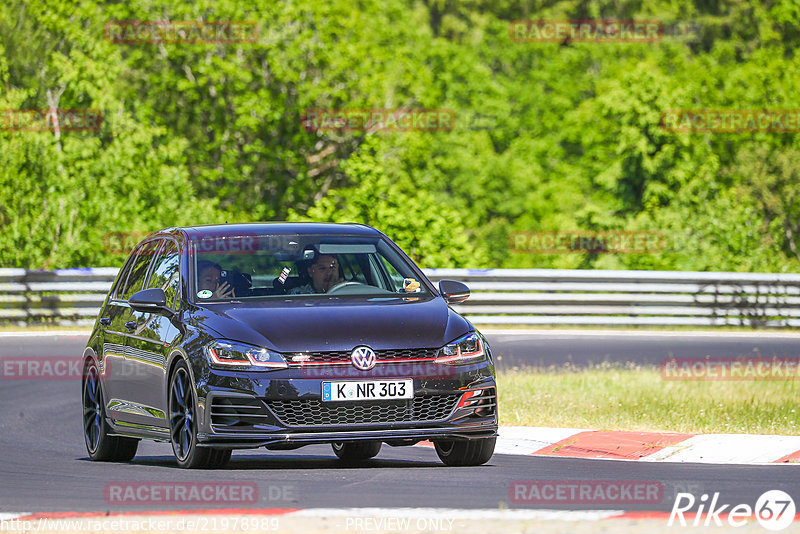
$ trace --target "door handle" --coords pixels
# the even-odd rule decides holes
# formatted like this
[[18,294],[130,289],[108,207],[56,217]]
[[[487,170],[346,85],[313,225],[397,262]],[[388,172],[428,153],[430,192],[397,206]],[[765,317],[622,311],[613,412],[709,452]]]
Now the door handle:
[[137,324],[135,321],[129,321],[124,324],[124,325],[126,328],[132,331],[133,330],[136,328]]
[[99,321],[101,325],[106,326],[110,326],[112,322],[110,318],[108,317],[104,317],[99,320]]

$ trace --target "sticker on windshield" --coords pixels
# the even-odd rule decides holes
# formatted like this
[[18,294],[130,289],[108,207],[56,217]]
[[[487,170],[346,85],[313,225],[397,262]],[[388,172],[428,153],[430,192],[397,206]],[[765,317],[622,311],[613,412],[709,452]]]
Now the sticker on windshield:
[[404,292],[408,293],[415,292],[420,292],[420,283],[412,278],[405,278],[403,282],[403,288]]
[[198,292],[197,291],[197,296],[200,298],[204,299],[209,298],[213,295],[212,291],[208,290],[202,290]]

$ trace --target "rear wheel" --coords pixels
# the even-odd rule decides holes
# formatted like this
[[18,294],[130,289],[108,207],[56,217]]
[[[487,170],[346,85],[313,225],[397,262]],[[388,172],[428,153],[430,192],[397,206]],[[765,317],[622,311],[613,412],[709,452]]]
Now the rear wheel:
[[339,459],[346,461],[357,461],[370,459],[376,456],[379,452],[381,448],[382,442],[378,441],[363,441],[361,442],[335,442],[331,444],[334,452]]
[[95,461],[128,462],[134,458],[137,451],[139,440],[125,437],[109,436],[105,421],[105,407],[99,373],[96,365],[93,361],[86,364],[83,374],[82,392],[83,408],[83,425],[85,442],[90,458]]
[[448,466],[474,466],[486,463],[492,456],[495,448],[496,438],[487,438],[463,440],[438,440],[434,442],[436,452],[440,459]]
[[[200,468],[211,467],[212,459],[217,458],[217,451],[213,449],[204,447],[198,447],[197,438],[197,405],[193,387],[186,363],[181,360],[176,366],[171,378],[169,390],[169,411],[170,435],[174,454],[179,466],[185,468]],[[230,455],[230,451],[228,451],[226,462]],[[216,461],[222,461],[221,457]]]

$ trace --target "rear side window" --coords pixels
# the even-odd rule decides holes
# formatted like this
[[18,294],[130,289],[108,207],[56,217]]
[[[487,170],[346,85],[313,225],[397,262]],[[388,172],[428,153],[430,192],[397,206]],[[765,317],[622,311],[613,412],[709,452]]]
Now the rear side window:
[[126,282],[133,264],[135,264],[137,258],[138,257],[132,254],[128,259],[122,269],[113,292],[113,298],[120,299],[124,290]]
[[147,274],[149,265],[153,259],[154,253],[160,242],[156,241],[151,241],[146,243],[137,250],[136,257],[133,262],[123,290],[118,294],[123,300],[127,300],[136,292],[144,288],[145,279]]
[[148,289],[153,288],[161,288],[165,291],[167,305],[175,309],[176,296],[179,290],[179,268],[180,264],[177,246],[174,242],[168,240],[156,256],[154,262],[151,275],[148,284]]

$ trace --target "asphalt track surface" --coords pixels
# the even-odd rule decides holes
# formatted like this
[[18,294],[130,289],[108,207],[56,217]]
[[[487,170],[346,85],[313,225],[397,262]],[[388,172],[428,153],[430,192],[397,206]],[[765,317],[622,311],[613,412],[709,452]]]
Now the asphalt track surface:
[[[391,448],[385,445],[376,459],[352,466],[341,465],[328,446],[311,446],[293,451],[267,451],[263,449],[235,452],[229,468],[205,472],[178,469],[168,444],[141,441],[137,457],[129,464],[93,463],[87,458],[81,430],[80,381],[68,380],[0,380],[0,512],[33,512],[185,509],[193,507],[182,503],[142,502],[131,504],[108,503],[104,492],[110,483],[216,482],[251,483],[257,486],[258,501],[244,506],[257,508],[426,507],[473,509],[500,508],[581,509],[671,510],[676,492],[720,494],[718,504],[754,504],[761,492],[780,488],[800,501],[800,471],[794,466],[775,465],[749,466],[655,463],[497,455],[484,467],[446,468],[430,447]],[[521,363],[554,363],[570,354],[574,361],[630,360],[654,363],[671,354],[678,357],[749,354],[756,348],[788,356],[800,354],[800,337],[737,336],[725,333],[698,336],[651,333],[507,333],[493,332],[488,336],[496,353],[503,355],[500,366]],[[521,480],[568,480],[657,481],[664,487],[661,503],[623,506],[571,503],[514,503],[508,494],[512,483]],[[45,334],[14,338],[0,333],[0,357],[73,356],[80,353],[86,338],[84,334],[64,336]],[[210,507],[241,508],[240,504],[221,502]]]

